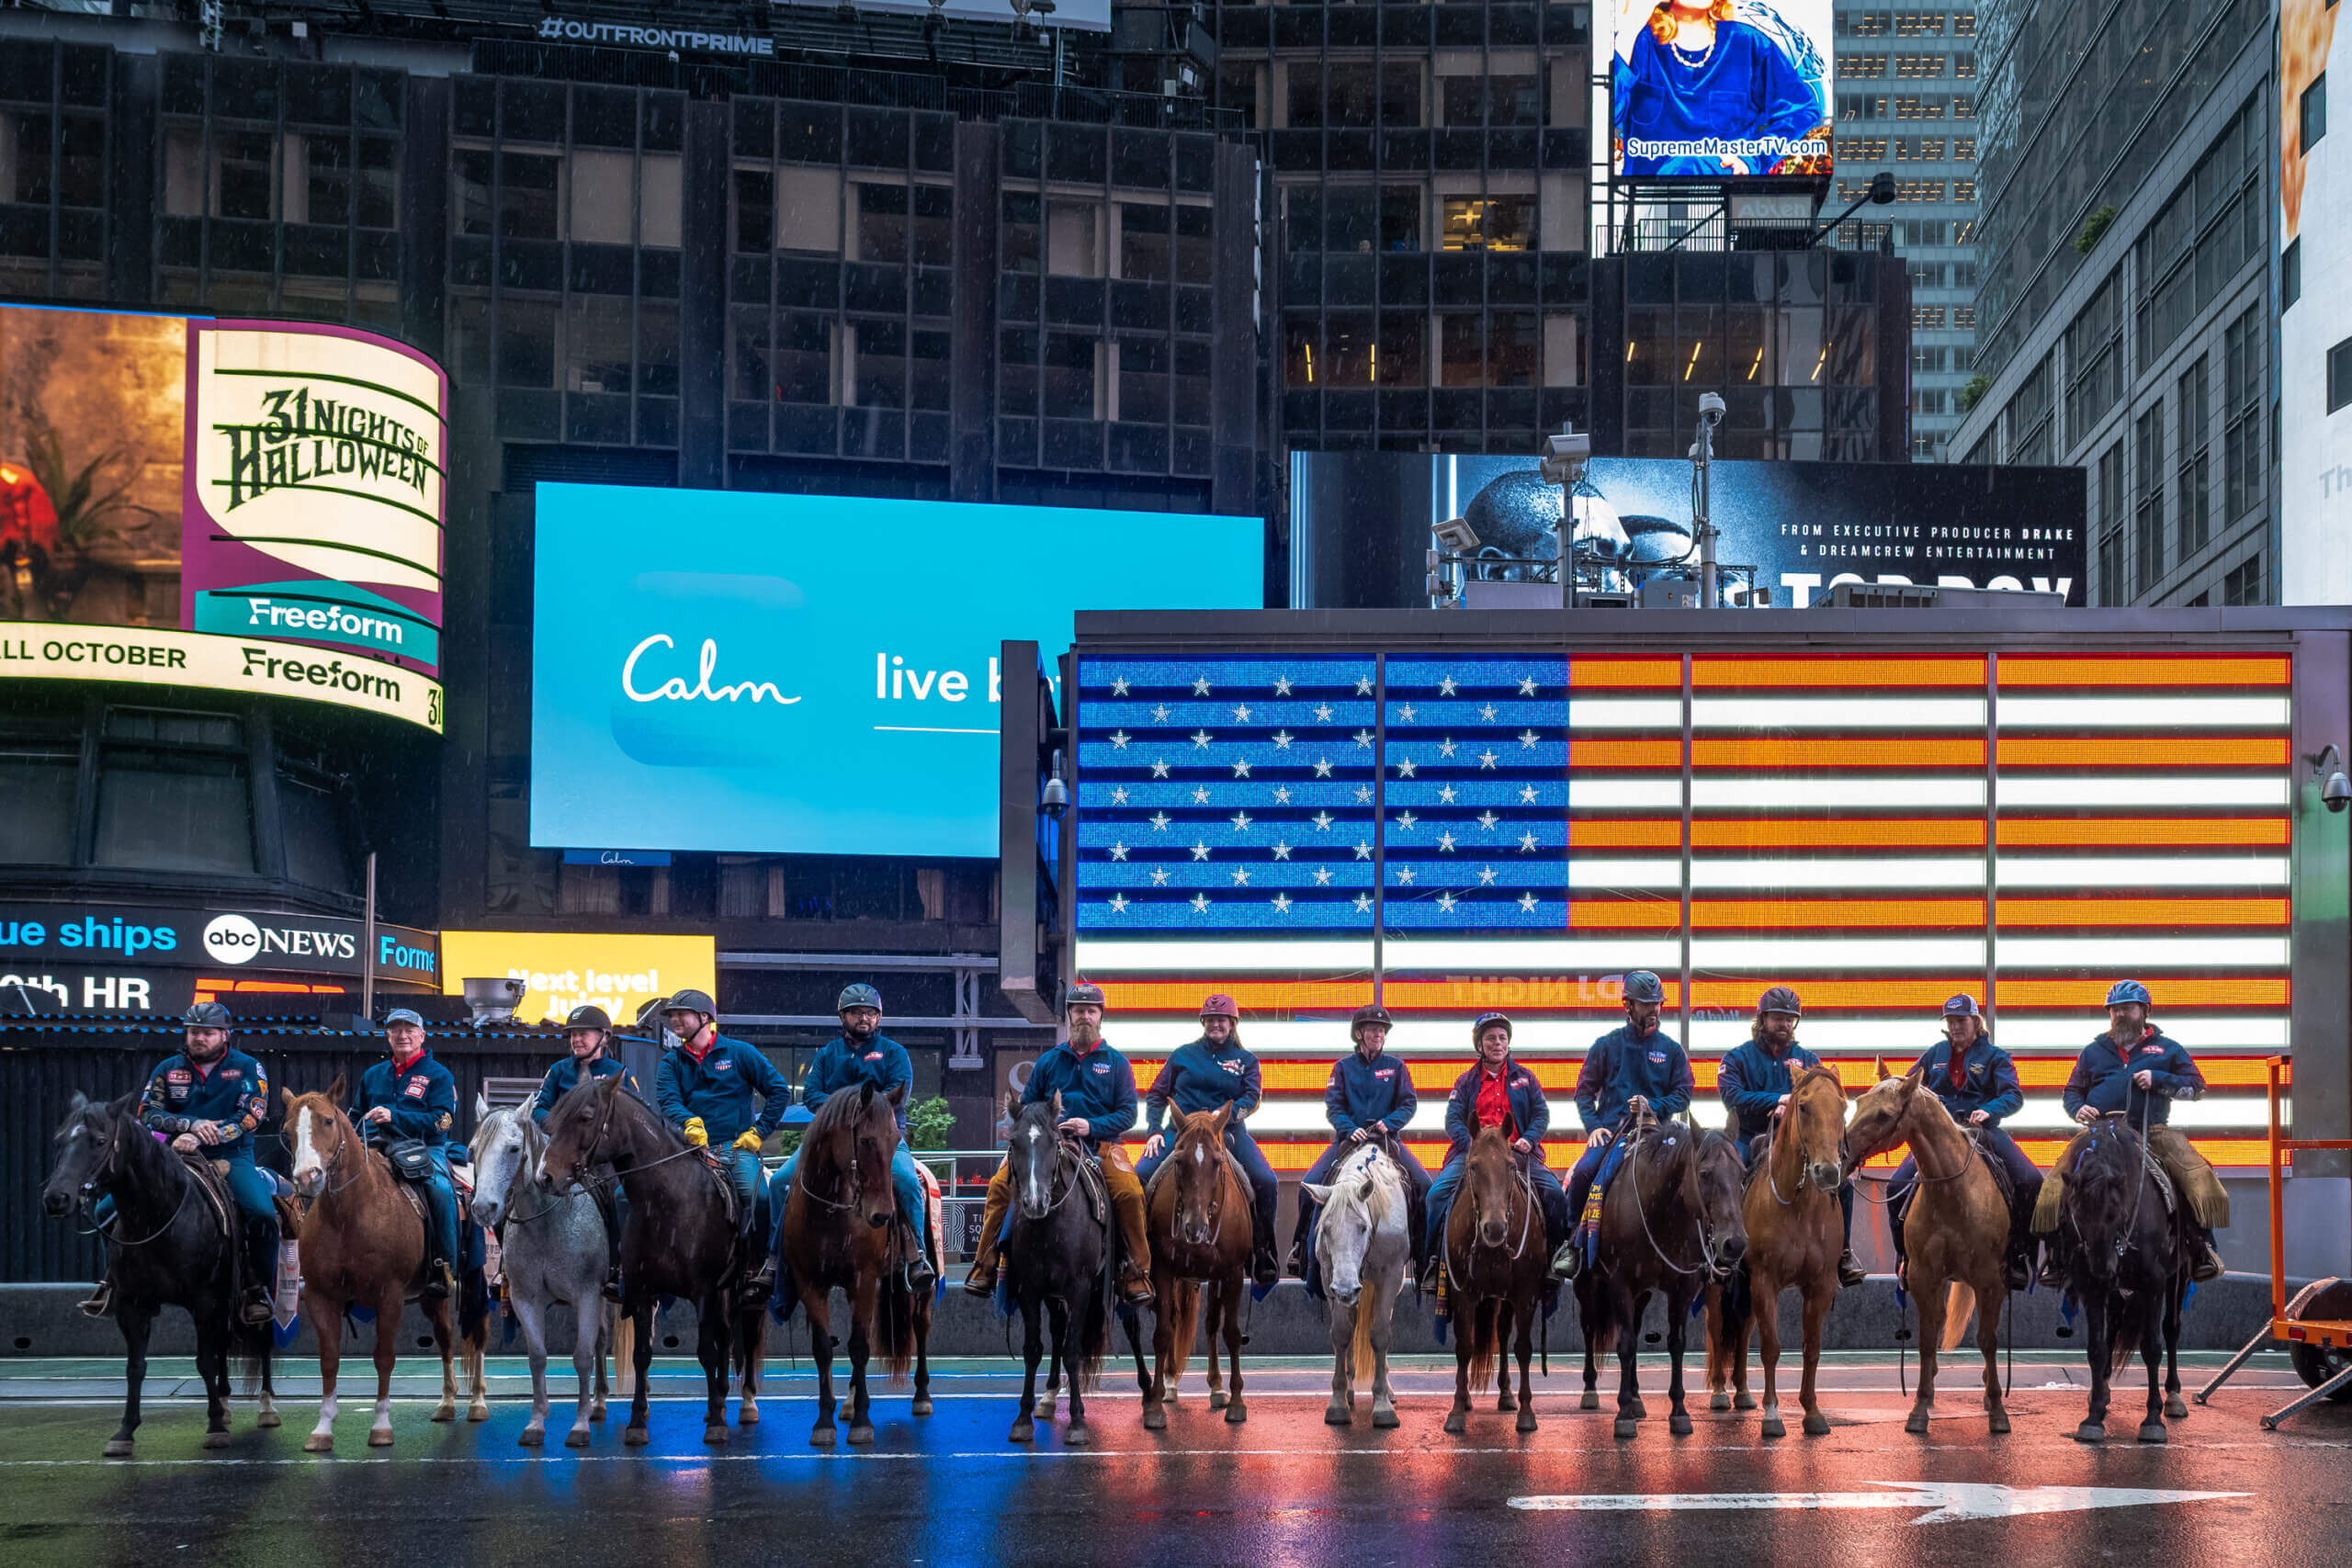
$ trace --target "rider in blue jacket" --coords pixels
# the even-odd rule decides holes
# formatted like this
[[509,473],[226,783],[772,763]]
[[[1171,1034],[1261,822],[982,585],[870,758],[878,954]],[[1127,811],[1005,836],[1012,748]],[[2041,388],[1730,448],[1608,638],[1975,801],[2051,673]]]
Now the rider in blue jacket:
[[1446,1250],[1446,1224],[1454,1197],[1466,1172],[1466,1159],[1475,1134],[1487,1127],[1500,1127],[1510,1136],[1512,1148],[1525,1159],[1527,1175],[1543,1211],[1546,1231],[1544,1256],[1549,1257],[1566,1240],[1570,1222],[1560,1179],[1544,1162],[1543,1141],[1549,1123],[1549,1106],[1537,1077],[1511,1056],[1512,1021],[1500,1012],[1489,1012],[1474,1020],[1471,1034],[1480,1060],[1456,1081],[1449,1100],[1445,1122],[1450,1140],[1447,1160],[1434,1179],[1428,1199],[1427,1240],[1430,1256],[1422,1267],[1421,1289],[1433,1291]]
[[1306,1273],[1308,1233],[1316,1205],[1306,1190],[1307,1184],[1327,1184],[1342,1160],[1368,1140],[1383,1139],[1404,1179],[1408,1201],[1408,1255],[1418,1262],[1426,1253],[1426,1199],[1432,1179],[1402,1139],[1419,1107],[1409,1064],[1384,1053],[1393,1019],[1384,1007],[1370,1005],[1357,1009],[1350,1021],[1353,1050],[1333,1065],[1325,1095],[1326,1118],[1338,1136],[1302,1177],[1289,1270],[1303,1279]]
[[[2012,1184],[2010,1251],[2005,1264],[2010,1289],[2022,1291],[2030,1283],[2030,1218],[2043,1176],[1999,1123],[2023,1108],[2023,1091],[2012,1058],[1992,1043],[1975,998],[1963,992],[1948,999],[1944,1011],[1945,1038],[1928,1049],[1908,1070],[1939,1098],[1958,1124],[1972,1131],[1980,1145],[2000,1161]],[[1918,1182],[1917,1159],[1907,1152],[1888,1184],[1888,1215],[1898,1260],[1905,1256],[1905,1221]]]
[[[1793,1068],[1819,1066],[1819,1059],[1793,1040],[1802,1011],[1799,998],[1792,988],[1776,985],[1762,994],[1749,1039],[1724,1056],[1719,1068],[1718,1093],[1733,1117],[1736,1142],[1742,1159],[1748,1159],[1753,1140],[1770,1129],[1793,1088]],[[1838,1267],[1841,1285],[1860,1285],[1866,1278],[1853,1256],[1850,1245],[1854,1190],[1849,1179],[1838,1191],[1846,1242]]]
[[1274,1215],[1279,1189],[1274,1173],[1246,1127],[1245,1120],[1261,1100],[1261,1068],[1255,1056],[1238,1041],[1238,1007],[1229,996],[1219,994],[1205,998],[1201,1010],[1202,1038],[1179,1047],[1161,1067],[1145,1099],[1148,1136],[1136,1175],[1148,1184],[1166,1156],[1165,1118],[1170,1105],[1189,1115],[1232,1106],[1223,1139],[1247,1173],[1252,1190],[1252,1272],[1257,1284],[1272,1285],[1280,1279],[1273,1254]]
[[426,1146],[430,1171],[424,1183],[433,1223],[428,1233],[432,1247],[423,1294],[427,1301],[447,1296],[456,1289],[453,1269],[463,1255],[458,1250],[457,1204],[448,1169],[447,1143],[454,1130],[457,1110],[456,1079],[425,1048],[424,1021],[413,1010],[401,1008],[387,1013],[383,1028],[390,1047],[388,1058],[371,1066],[363,1073],[346,1112],[374,1144],[416,1139]]
[[[558,1101],[578,1085],[619,1076],[625,1091],[642,1100],[642,1093],[631,1072],[615,1053],[611,1020],[601,1007],[587,1004],[573,1010],[566,1020],[565,1034],[570,1054],[549,1067],[534,1100],[530,1115],[542,1127]],[[605,1226],[609,1269],[602,1293],[616,1303],[621,1300],[619,1240],[627,1200],[616,1177],[609,1180],[584,1184]]]
[[[663,1009],[665,1026],[681,1043],[663,1056],[657,1073],[656,1105],[669,1124],[691,1145],[725,1151],[718,1157],[737,1199],[739,1236],[749,1253],[755,1232],[756,1206],[763,1186],[760,1150],[779,1124],[793,1094],[789,1083],[757,1047],[718,1033],[715,1000],[707,993],[688,988],[669,998]],[[774,1257],[762,1255],[746,1285],[745,1299],[752,1303],[762,1302],[774,1286]]]
[[1662,1120],[1686,1112],[1695,1087],[1692,1070],[1683,1046],[1659,1026],[1665,991],[1657,976],[1648,971],[1633,971],[1624,976],[1622,990],[1627,1023],[1598,1039],[1587,1054],[1579,1073],[1576,1100],[1588,1142],[1566,1181],[1568,1211],[1578,1233],[1565,1243],[1554,1263],[1555,1273],[1573,1279],[1584,1263],[1586,1215],[1609,1147],[1644,1111]]
[[[927,1289],[937,1277],[929,1258],[927,1204],[916,1162],[906,1138],[908,1102],[912,1097],[912,1064],[904,1047],[879,1032],[883,1004],[876,987],[860,982],[845,987],[836,998],[842,1033],[820,1050],[805,1073],[800,1091],[801,1104],[813,1113],[836,1093],[855,1090],[869,1082],[879,1094],[904,1090],[895,1113],[900,1138],[892,1155],[891,1179],[900,1217],[911,1229],[915,1240],[908,1274],[914,1290]],[[780,1260],[789,1187],[797,1168],[797,1150],[770,1182],[770,1252]]]

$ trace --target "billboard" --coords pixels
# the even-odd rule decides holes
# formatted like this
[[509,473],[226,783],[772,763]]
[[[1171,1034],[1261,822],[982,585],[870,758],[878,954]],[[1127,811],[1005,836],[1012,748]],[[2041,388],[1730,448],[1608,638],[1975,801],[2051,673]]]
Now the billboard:
[[252,911],[14,903],[0,906],[0,966],[133,964],[143,967],[194,967],[360,976],[371,966],[375,979],[430,985],[440,979],[440,945],[435,932],[377,922],[371,965],[365,922],[336,917]]
[[1831,0],[1620,0],[1597,9],[1596,19],[1611,31],[1610,101],[1612,174],[1622,178],[1718,182],[1747,176],[1826,177],[1831,172],[1834,85]]
[[[2064,592],[2069,605],[2086,603],[2086,472],[2070,468],[1716,460],[1712,466],[1710,510],[1726,582],[1760,605],[1805,608],[1839,582],[1910,583]],[[1557,560],[1564,491],[1542,479],[1532,457],[1397,457],[1389,455],[1301,454],[1294,457],[1294,543],[1317,572],[1307,597],[1315,607],[1404,607],[1417,603],[1430,528],[1454,517],[1467,521],[1486,553],[1526,559]],[[1646,574],[1697,570],[1691,525],[1693,465],[1681,459],[1593,458],[1576,499],[1572,544],[1587,586],[1624,588]],[[1379,551],[1404,570],[1383,573],[1347,557]],[[1384,484],[1370,483],[1360,469],[1403,464]]]
[[[2324,138],[2326,80],[2339,12],[2328,0],[2282,0],[2279,15],[2281,137],[2279,178],[2281,266],[2278,431],[2281,482],[2280,593],[2285,604],[2337,604],[2352,603],[2352,157],[2345,137]],[[2337,82],[2352,81],[2352,57]]]
[[543,848],[988,856],[997,853],[999,649],[1005,639],[1036,640],[1051,657],[1069,646],[1078,608],[1256,608],[1262,601],[1262,520],[1237,517],[541,483],[537,488],[531,840]]
[[717,995],[715,939],[710,936],[450,931],[441,933],[444,994],[462,996],[464,980],[503,976],[523,980],[527,987],[514,1015],[524,1022],[564,1019],[575,1007],[601,1006],[618,1025],[633,1023],[641,1006],[690,987]]
[[0,305],[0,675],[197,686],[336,703],[438,728],[446,377],[431,360],[392,341],[342,327]]

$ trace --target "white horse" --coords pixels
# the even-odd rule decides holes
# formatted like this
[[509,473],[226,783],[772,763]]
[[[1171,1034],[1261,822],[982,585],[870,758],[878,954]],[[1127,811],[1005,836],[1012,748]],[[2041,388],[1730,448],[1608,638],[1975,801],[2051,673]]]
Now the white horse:
[[1401,1172],[1383,1150],[1369,1145],[1347,1156],[1329,1185],[1308,1184],[1303,1189],[1319,1203],[1314,1247],[1328,1303],[1334,1359],[1332,1396],[1324,1419],[1332,1426],[1351,1424],[1356,1374],[1370,1371],[1374,1427],[1398,1427],[1387,1371],[1394,1303],[1400,1291],[1408,1252],[1406,1196]]
[[524,1106],[492,1111],[485,1100],[477,1099],[478,1128],[471,1144],[477,1183],[472,1213],[479,1223],[500,1233],[508,1296],[525,1337],[535,1393],[532,1416],[518,1438],[523,1447],[541,1447],[549,1411],[545,1312],[556,1301],[570,1304],[575,1323],[573,1358],[579,1379],[579,1405],[565,1445],[578,1449],[590,1446],[590,1422],[605,1419],[608,1389],[605,1357],[613,1343],[615,1313],[600,1293],[607,1265],[606,1232],[594,1199],[580,1186],[558,1192],[537,1175],[547,1139]]

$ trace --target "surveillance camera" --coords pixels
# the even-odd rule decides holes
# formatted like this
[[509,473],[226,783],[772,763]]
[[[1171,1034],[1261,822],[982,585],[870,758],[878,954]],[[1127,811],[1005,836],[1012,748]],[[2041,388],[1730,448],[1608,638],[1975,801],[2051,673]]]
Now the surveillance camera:
[[2352,779],[2341,771],[2333,773],[2326,778],[2321,792],[2322,804],[2332,813],[2340,814],[2352,805]]
[[1712,423],[1720,421],[1724,417],[1726,410],[1725,402],[1718,393],[1705,392],[1699,398],[1699,409],[1702,419]]
[[1062,776],[1063,769],[1062,752],[1056,750],[1053,754],[1050,775],[1041,790],[1040,811],[1049,818],[1057,821],[1067,813],[1069,803],[1069,791]]
[[1464,519],[1455,518],[1435,525],[1432,529],[1433,536],[1442,547],[1459,553],[1464,553],[1477,549],[1479,546],[1478,536]]

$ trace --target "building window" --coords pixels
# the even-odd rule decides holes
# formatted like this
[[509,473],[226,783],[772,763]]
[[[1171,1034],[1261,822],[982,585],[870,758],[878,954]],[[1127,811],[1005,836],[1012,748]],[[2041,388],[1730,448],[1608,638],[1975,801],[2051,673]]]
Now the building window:
[[2164,570],[2164,492],[2165,479],[2163,405],[2160,400],[2140,413],[2135,421],[2136,476],[2136,589],[2143,596],[2152,591]]
[[2250,605],[2263,603],[2265,596],[2261,557],[2257,553],[2232,569],[2224,575],[2222,603],[2225,605]]
[[1535,200],[1531,197],[1444,197],[1441,244],[1444,250],[1528,250],[1532,246]]
[[2099,541],[2097,562],[2099,604],[2111,606],[2122,604],[2127,599],[2123,579],[2123,492],[2124,450],[2120,440],[2100,456],[2098,464],[2098,522]]
[[2300,101],[2300,126],[2301,148],[2306,152],[2326,134],[2326,75],[2324,71],[2302,93]]
[[2282,314],[2299,301],[2301,291],[2301,272],[2300,236],[2287,246],[2280,255],[2280,292]]
[[2352,338],[2347,338],[2330,348],[2326,357],[2326,409],[2330,414],[2352,403]]
[[2179,558],[2185,562],[2207,547],[2211,540],[2209,396],[2207,358],[2200,356],[2179,378],[2177,391],[2178,466]]
[[2225,522],[2233,522],[2260,502],[2264,492],[2260,407],[2264,390],[2263,344],[2266,335],[2260,305],[2250,307],[2225,329],[2223,382]]
[[2121,399],[2124,373],[2122,344],[2122,276],[2120,267],[2101,285],[2065,331],[2065,357],[2070,375],[2066,397],[2066,440],[2077,446],[2087,438],[2096,423]]
[[1945,329],[1946,307],[1939,305],[1915,305],[1913,309],[1913,327],[1915,331],[1937,331]]
[[1939,202],[1945,199],[1947,182],[1940,180],[1915,180],[1896,181],[1896,200],[1904,202]]
[[1945,74],[1946,58],[1939,54],[1898,54],[1894,57],[1895,75],[1899,78],[1939,78]]

